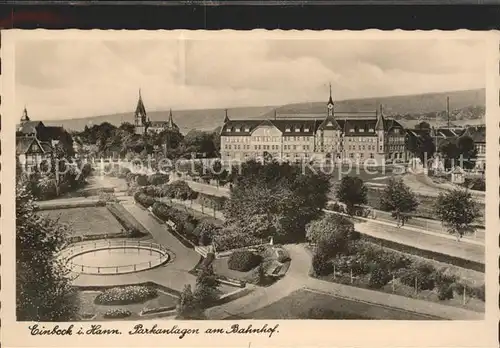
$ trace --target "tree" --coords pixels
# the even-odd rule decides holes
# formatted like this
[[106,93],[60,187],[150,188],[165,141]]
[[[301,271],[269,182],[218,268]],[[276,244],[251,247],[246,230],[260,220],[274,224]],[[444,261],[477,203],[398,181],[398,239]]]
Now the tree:
[[[282,242],[289,241],[300,241],[305,239],[305,226],[311,221],[321,216],[322,210],[326,205],[330,182],[328,177],[321,173],[308,172],[304,174],[299,166],[292,166],[286,163],[279,163],[275,161],[263,164],[252,160],[242,164],[240,174],[234,171],[234,184],[231,190],[230,198],[225,205],[225,216],[229,224],[233,224],[250,233],[255,237],[265,231],[272,235]],[[258,219],[259,230],[255,231],[248,231],[248,226],[254,225]]]
[[306,232],[306,237],[309,242],[315,244],[317,247],[317,251],[321,249],[320,253],[329,257],[332,257],[341,252],[345,251],[349,239],[351,239],[355,232],[353,223],[343,216],[335,214],[328,214],[321,219],[312,221],[307,227]]
[[437,215],[448,230],[449,233],[456,235],[458,242],[466,233],[473,233],[475,230],[472,224],[480,215],[479,208],[468,190],[456,189],[446,193],[440,193],[435,203],[434,207]]
[[425,121],[423,121],[415,125],[415,129],[425,130],[429,130],[430,132],[431,127],[429,123]]
[[465,135],[458,138],[457,142],[457,146],[459,158],[458,157],[459,162],[463,167],[471,169],[475,166],[475,160],[477,156],[477,151],[475,147],[473,139],[469,135]]
[[190,284],[184,286],[184,288],[179,297],[178,302],[176,308],[177,314],[179,319],[185,319],[183,320],[192,319],[198,319],[202,316],[201,311],[197,305],[196,300],[192,291]]
[[411,217],[408,214],[416,210],[418,203],[415,195],[409,187],[405,185],[402,179],[398,179],[390,178],[390,179],[380,198],[380,205],[383,210],[392,212],[392,216],[398,221],[398,227],[400,223],[404,226],[405,222]]
[[337,199],[341,202],[345,204],[347,209],[347,213],[352,216],[355,210],[355,206],[358,205],[366,204],[367,200],[367,189],[362,179],[356,177],[348,176],[344,176],[336,187],[335,191]]
[[67,321],[75,318],[78,309],[76,293],[72,287],[68,278],[68,268],[58,259],[57,254],[65,244],[66,236],[68,231],[66,227],[54,221],[36,214],[31,193],[26,189],[26,184],[21,181],[17,183],[16,198],[16,295],[17,321]]

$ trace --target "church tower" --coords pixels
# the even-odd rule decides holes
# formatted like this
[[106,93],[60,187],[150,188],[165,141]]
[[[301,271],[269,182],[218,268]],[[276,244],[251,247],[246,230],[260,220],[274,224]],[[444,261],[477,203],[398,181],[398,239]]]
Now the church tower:
[[173,120],[172,109],[170,109],[168,122],[167,123],[167,129],[175,131],[179,131],[179,127],[175,124]]
[[21,119],[21,124],[25,124],[23,123],[28,122],[30,121],[30,119],[28,115],[26,107],[24,107],[24,108]]
[[380,105],[379,110],[376,114],[377,114],[377,121],[375,126],[375,130],[377,135],[378,140],[377,142],[378,146],[377,151],[380,154],[384,153],[385,135],[385,124],[384,126],[385,121],[383,115],[383,107],[384,106]]
[[143,101],[142,100],[141,91],[139,88],[139,97],[136,108],[134,116],[134,123],[135,129],[137,134],[142,134],[146,133],[148,121],[147,120],[147,116]]

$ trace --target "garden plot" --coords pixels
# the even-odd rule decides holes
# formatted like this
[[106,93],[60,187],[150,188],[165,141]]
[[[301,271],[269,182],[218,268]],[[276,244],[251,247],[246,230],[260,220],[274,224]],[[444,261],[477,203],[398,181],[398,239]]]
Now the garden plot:
[[39,213],[52,219],[58,219],[60,223],[66,224],[70,227],[73,236],[106,235],[118,234],[123,232],[123,228],[106,207],[87,207],[83,208],[70,208],[66,209],[42,211]]
[[177,303],[177,297],[167,292],[152,286],[139,285],[133,286],[118,287],[100,290],[82,290],[78,292],[79,308],[80,319],[89,320],[124,319],[135,319],[144,318],[143,313],[151,312],[160,313],[169,310],[174,310]]

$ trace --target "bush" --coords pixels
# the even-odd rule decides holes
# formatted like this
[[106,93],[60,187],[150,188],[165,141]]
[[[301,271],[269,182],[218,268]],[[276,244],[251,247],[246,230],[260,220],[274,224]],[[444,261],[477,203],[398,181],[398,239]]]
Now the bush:
[[154,186],[162,185],[168,183],[169,179],[169,176],[165,174],[156,173],[151,175],[147,178],[149,186],[150,185],[156,185]]
[[212,242],[213,237],[217,232],[217,230],[221,228],[219,227],[207,220],[202,220],[196,227],[193,232],[193,234],[199,238],[199,245],[202,246],[206,246],[211,244]]
[[197,192],[193,191],[186,182],[178,180],[169,185],[171,190],[173,191],[174,198],[181,200],[196,199],[197,195]]
[[448,283],[439,283],[438,286],[438,296],[439,300],[446,300],[451,299],[454,297],[453,290],[453,285]]
[[147,186],[148,184],[148,179],[146,175],[142,174],[136,177],[136,182],[138,186]]
[[414,264],[411,268],[400,271],[400,279],[402,283],[406,285],[411,287],[415,287],[415,278],[417,282],[417,290],[430,290],[434,289],[435,285],[435,278],[434,267],[431,265],[423,263],[418,264]]
[[322,276],[330,274],[333,272],[333,265],[325,255],[320,253],[315,253],[312,260],[312,265],[314,272],[316,276]]
[[99,194],[99,200],[105,202],[117,202],[118,200],[114,194],[113,193],[101,192]]
[[57,184],[55,179],[51,179],[47,177],[44,177],[38,182],[36,192],[37,192],[39,196],[38,198],[42,200],[47,200],[55,198],[57,195]]
[[110,309],[103,314],[104,318],[114,319],[125,318],[131,316],[132,313],[128,310],[124,309]]
[[155,199],[139,191],[134,194],[134,199],[143,206],[147,208],[151,207],[155,203]]
[[125,287],[117,287],[108,289],[100,293],[95,299],[95,304],[106,305],[126,305],[131,304],[142,303],[146,301],[154,298],[158,296],[158,292],[155,288],[147,286],[129,286]]
[[213,242],[216,246],[218,251],[225,251],[249,246],[262,244],[263,240],[249,234],[245,234],[240,231],[238,225],[227,225],[215,231],[217,232],[213,237]]
[[484,303],[485,299],[485,284],[482,285],[478,287],[473,288],[473,292],[474,296],[475,297],[483,301]]
[[389,281],[391,277],[389,273],[386,269],[382,268],[376,268],[374,269],[373,269],[370,275],[369,282],[369,286],[372,288],[379,289],[386,285]]
[[480,191],[485,191],[486,188],[485,181],[483,178],[476,178],[470,179],[472,178],[466,178],[464,183],[463,186],[467,187],[473,190]]
[[260,264],[262,260],[261,256],[253,253],[253,252],[246,250],[236,251],[231,254],[228,261],[228,265],[229,269],[243,272],[247,272],[256,267]]

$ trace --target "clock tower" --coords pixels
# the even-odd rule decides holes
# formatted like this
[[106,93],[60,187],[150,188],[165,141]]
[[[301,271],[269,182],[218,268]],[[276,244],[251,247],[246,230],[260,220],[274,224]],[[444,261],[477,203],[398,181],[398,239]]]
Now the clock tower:
[[333,118],[334,112],[334,104],[332,96],[332,89],[331,84],[330,82],[329,89],[329,99],[327,105],[328,112],[328,116],[332,116]]

